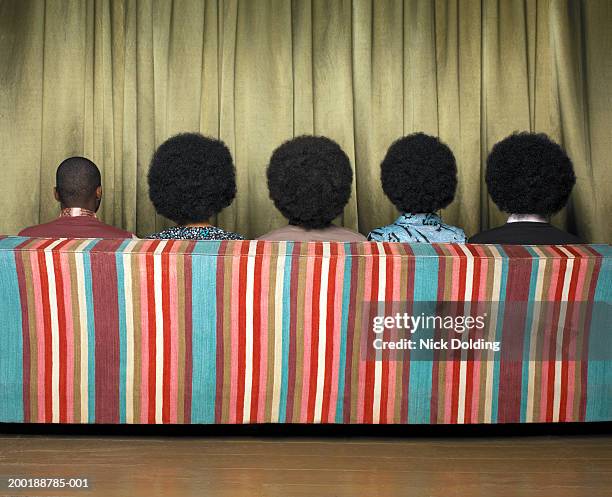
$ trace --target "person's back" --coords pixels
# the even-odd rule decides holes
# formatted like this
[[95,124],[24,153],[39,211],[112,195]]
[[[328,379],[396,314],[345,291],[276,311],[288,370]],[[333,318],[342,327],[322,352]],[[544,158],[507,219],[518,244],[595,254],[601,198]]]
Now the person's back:
[[148,173],[149,197],[157,212],[173,222],[177,225],[149,235],[148,239],[217,240],[243,240],[242,235],[212,225],[208,222],[231,203],[236,195],[235,169],[230,151],[221,140],[204,136],[198,133],[182,133],[169,138],[158,147],[151,160]]
[[101,222],[96,215],[102,198],[101,175],[96,165],[84,157],[72,157],[63,161],[59,166],[56,173],[56,185],[54,189],[54,196],[61,206],[60,216],[55,220],[23,229],[19,232],[19,236],[29,237],[52,238],[128,238],[134,237],[132,233]]
[[573,244],[580,244],[584,243],[580,238],[572,234],[559,229],[544,220],[527,221],[515,220],[510,217],[505,225],[488,230],[473,236],[469,239],[469,243],[490,244],[542,245]]
[[393,223],[373,230],[368,235],[369,241],[417,243],[466,243],[467,237],[461,228],[444,223],[437,212],[446,207],[453,201],[457,185],[457,170],[455,158],[449,147],[437,138],[423,133],[415,133],[396,140],[389,148],[381,165],[381,181],[384,192],[401,214]]
[[533,245],[558,244],[579,244],[584,243],[579,237],[552,226],[549,222],[549,218],[565,206],[575,183],[575,177],[572,162],[560,146],[543,134],[527,133],[516,133],[497,143],[488,155],[485,179],[490,197],[500,210],[510,214],[506,224],[478,233],[469,239],[469,243],[490,244],[510,244]]
[[274,151],[267,169],[267,178],[270,197],[283,216],[288,219],[289,224],[271,231],[259,237],[260,240],[275,241],[325,241],[354,242],[367,240],[362,234],[344,227],[334,225],[332,221],[342,213],[350,197],[353,175],[349,158],[337,143],[328,138],[319,136],[300,136],[286,142]]

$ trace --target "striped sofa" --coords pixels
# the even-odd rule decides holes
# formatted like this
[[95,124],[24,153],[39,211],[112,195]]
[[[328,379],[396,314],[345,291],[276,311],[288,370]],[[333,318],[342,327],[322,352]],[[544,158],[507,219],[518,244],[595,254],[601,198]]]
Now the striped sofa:
[[[591,421],[612,420],[612,361],[589,341],[589,315],[578,354],[532,359],[539,335],[532,332],[539,302],[577,302],[585,305],[588,313],[594,304],[612,302],[612,251],[609,245],[532,247],[483,245],[356,243],[302,243],[239,241],[207,242],[140,240],[0,238],[0,422],[53,423],[400,423],[434,424]],[[359,352],[363,328],[358,322],[365,302],[498,301],[507,309],[526,301],[527,310],[522,323],[509,327],[500,316],[489,333],[520,338],[521,358],[479,361],[468,355],[411,360],[409,353],[396,361],[373,360]],[[563,343],[563,316],[556,316],[561,331],[554,349]]]

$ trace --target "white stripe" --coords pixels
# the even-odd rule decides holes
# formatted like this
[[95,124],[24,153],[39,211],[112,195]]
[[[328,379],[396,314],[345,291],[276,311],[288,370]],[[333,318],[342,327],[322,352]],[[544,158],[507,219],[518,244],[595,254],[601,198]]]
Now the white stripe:
[[538,256],[538,269],[534,299],[533,314],[530,337],[530,354],[528,366],[527,406],[526,407],[526,422],[534,422],[535,375],[537,362],[536,360],[537,346],[536,348],[541,308],[541,303],[543,299],[544,288],[543,283],[547,260],[542,252],[536,247],[532,247]]
[[[501,288],[502,259],[496,247],[492,246],[490,248],[494,257],[494,276],[492,293],[490,301],[498,303],[490,308],[492,311],[489,323],[488,336],[487,340],[494,341],[496,336],[492,335],[496,332],[497,324],[497,317],[499,305]],[[484,423],[491,423],[492,418],[493,376],[495,361],[491,360],[485,361],[486,367],[486,372],[484,418]]]
[[572,254],[567,254],[571,256],[568,258],[564,277],[564,281],[561,300],[559,317],[556,340],[555,371],[553,406],[553,422],[558,422],[560,415],[561,385],[562,381],[561,375],[562,365],[563,333],[567,316],[567,306],[571,279],[575,260]]
[[[374,369],[375,377],[374,375],[373,422],[375,424],[380,423],[381,393],[382,373],[382,364],[383,360],[382,355],[382,351],[376,350]],[[373,302],[370,304],[379,307],[379,302],[385,302],[386,278],[386,257],[384,247],[382,242],[377,242],[379,253],[379,267],[378,290],[378,302]]]
[[81,423],[88,423],[88,398],[89,394],[88,387],[88,357],[89,353],[88,348],[88,321],[86,299],[84,267],[84,256],[83,251],[87,245],[92,241],[87,239],[76,249],[75,258],[75,262],[77,278],[79,313],[80,339],[80,381]]
[[254,296],[253,290],[254,284],[254,270],[257,241],[250,241],[247,265],[247,276],[246,299],[245,305],[246,313],[245,348],[245,372],[244,395],[243,418],[243,423],[250,423],[252,384],[253,356],[253,318]]
[[[461,424],[465,423],[465,408],[466,394],[467,372],[467,350],[461,349],[461,359],[459,363],[459,383],[458,416],[457,423]],[[464,316],[469,315],[471,307],[470,304],[473,286],[474,270],[474,261],[472,253],[463,245],[459,244],[460,249],[466,254],[466,284],[464,296]]]
[[274,303],[275,313],[274,344],[274,367],[271,422],[280,422],[279,416],[280,404],[280,397],[282,381],[281,372],[282,367],[283,313],[284,270],[285,266],[286,248],[286,242],[279,242],[278,249],[275,290],[275,299]]
[[126,327],[126,386],[125,391],[126,413],[126,423],[134,423],[133,403],[134,391],[133,393],[134,381],[134,322],[132,292],[132,281],[131,252],[138,240],[128,242],[122,255],[124,270],[125,319]]
[[329,242],[323,242],[323,255],[322,259],[319,300],[319,320],[318,333],[319,337],[318,348],[317,371],[317,379],[315,404],[314,423],[321,423],[325,372],[325,363],[327,320],[328,284],[330,259],[330,246]]
[[155,405],[155,421],[159,424],[163,422],[162,414],[163,412],[163,359],[164,354],[163,319],[162,285],[161,280],[162,276],[161,259],[161,253],[169,241],[163,240],[156,248],[153,255],[154,261],[154,288],[156,344],[156,382]]
[[60,361],[59,338],[59,327],[57,301],[55,272],[53,262],[52,249],[62,242],[62,239],[58,239],[44,249],[45,259],[45,264],[47,272],[50,310],[51,330],[52,356],[52,423],[59,423],[59,366]]

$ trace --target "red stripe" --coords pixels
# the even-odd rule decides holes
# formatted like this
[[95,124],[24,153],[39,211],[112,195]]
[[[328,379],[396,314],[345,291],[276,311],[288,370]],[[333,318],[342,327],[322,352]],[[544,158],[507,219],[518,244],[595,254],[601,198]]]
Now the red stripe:
[[191,420],[192,392],[192,338],[193,334],[192,323],[192,310],[193,306],[192,295],[192,253],[195,247],[195,241],[190,241],[184,251],[184,270],[185,312],[184,316],[185,326],[185,374],[184,423],[189,424]]
[[119,423],[119,325],[116,259],[115,252],[124,240],[99,240],[90,251],[94,313],[95,333],[95,368],[96,378],[95,407],[97,423]]
[[51,323],[49,293],[48,274],[46,269],[44,249],[54,242],[51,238],[38,247],[37,256],[39,265],[44,329],[45,351],[44,357],[45,357],[44,365],[38,364],[39,368],[44,367],[44,389],[43,393],[44,399],[44,422],[52,422],[52,348]]
[[307,411],[307,422],[312,423],[314,420],[314,414],[316,397],[317,383],[318,356],[319,336],[320,302],[322,259],[322,242],[315,242],[315,251],[313,275],[312,300],[312,314],[310,364],[310,376],[308,380],[309,384]]
[[504,357],[503,352],[500,361],[498,404],[498,422],[504,423],[520,422],[520,412],[522,387],[522,360],[512,356],[512,351],[522,350],[524,341],[526,312],[526,304],[528,300],[533,258],[526,248],[519,246],[503,246],[504,250],[508,256],[508,270],[507,274],[505,304],[506,308],[512,307],[512,312],[505,312],[502,333],[503,348],[510,353],[512,357]]
[[[368,354],[364,354],[363,360],[366,360],[365,378],[364,411],[364,415],[363,419],[365,424],[373,424],[374,397],[375,377],[375,357],[371,358]],[[377,310],[378,296],[379,266],[380,262],[378,246],[372,243],[372,261],[371,292],[368,299],[370,303],[370,309],[369,324],[373,321]]]
[[162,327],[164,348],[163,361],[163,378],[162,397],[163,401],[162,408],[162,423],[170,423],[170,398],[171,376],[171,357],[172,353],[171,334],[170,292],[169,269],[169,254],[175,242],[170,239],[162,251],[161,256],[161,280],[162,302],[162,312],[163,318]]
[[218,252],[216,274],[216,324],[216,373],[215,416],[215,423],[222,423],[223,391],[224,351],[225,346],[223,333],[224,329],[224,272],[225,258],[228,242],[223,240],[220,244]]
[[243,422],[244,406],[245,379],[246,361],[246,291],[249,242],[237,242],[241,243],[241,247],[239,267],[239,307],[238,311],[239,315],[238,344],[238,376],[236,414],[236,422],[239,424]]
[[149,352],[148,365],[148,423],[155,424],[156,392],[156,329],[154,289],[154,253],[161,240],[155,240],[148,248],[145,258],[147,289],[147,310],[149,318],[148,323],[148,335],[149,343],[148,354]]
[[335,300],[338,245],[333,242],[330,246],[330,257],[327,298],[326,337],[325,360],[325,369],[321,420],[324,422],[333,422],[332,415],[330,412],[330,403],[333,356],[335,352],[333,347],[334,333],[340,333],[340,330],[335,330],[334,324],[335,322],[335,314],[334,310]]
[[[458,258],[459,270],[459,284],[457,302],[453,304],[455,316],[463,315],[464,305],[462,302],[465,300],[466,274],[467,270],[467,255],[453,243],[450,246],[455,253],[455,257],[452,263],[457,263],[456,258]],[[459,388],[460,384],[460,373],[461,353],[458,349],[452,358],[453,364],[453,368],[451,406],[451,423],[456,424],[458,420]]]
[[[390,389],[394,389],[394,385],[389,385],[389,360],[397,360],[397,357],[391,357],[390,351],[386,350],[383,353],[382,369],[381,388],[381,401],[380,424],[388,424],[388,406]],[[390,255],[391,260],[387,259],[385,278],[386,287],[385,288],[386,314],[390,315],[389,311],[393,311],[393,299],[394,283],[395,279],[393,273],[393,252],[388,243],[383,243],[383,249],[386,254]],[[391,395],[395,395],[392,390]]]
[[251,402],[250,411],[250,421],[253,422],[257,421],[258,417],[260,374],[261,340],[261,306],[263,301],[260,297],[262,292],[261,276],[262,270],[263,242],[259,242],[256,247],[256,255],[254,263],[253,307],[253,335],[252,372]]
[[[479,314],[480,305],[479,301],[481,270],[482,261],[477,251],[471,245],[465,245],[473,256],[473,284],[471,297],[471,311],[470,316],[475,317]],[[472,422],[472,408],[474,384],[479,384],[478,378],[474,378],[474,350],[468,349],[468,358],[466,372],[466,383],[465,414],[464,419],[468,422]]]

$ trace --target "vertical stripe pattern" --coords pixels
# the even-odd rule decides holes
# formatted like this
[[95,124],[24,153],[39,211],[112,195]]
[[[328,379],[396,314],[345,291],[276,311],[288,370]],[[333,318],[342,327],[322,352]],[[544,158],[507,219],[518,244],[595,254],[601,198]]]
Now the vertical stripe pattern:
[[[612,420],[612,358],[592,360],[595,339],[604,340],[596,327],[595,305],[612,299],[612,248],[606,245],[521,247],[484,245],[234,241],[212,242],[129,240],[52,240],[0,237],[0,327],[4,345],[0,350],[0,422],[75,423],[489,423],[593,421]],[[476,312],[477,303],[492,302],[488,324],[479,337],[511,341],[523,353],[490,361],[475,359],[473,351],[435,352],[412,360],[409,353],[390,361],[386,351],[375,357],[363,353],[368,301],[389,313],[397,301],[416,308],[420,302],[447,302],[466,315]],[[541,333],[543,321],[553,322],[555,333]],[[571,335],[577,327],[586,330],[581,337]],[[585,302],[581,308],[567,304]]]

